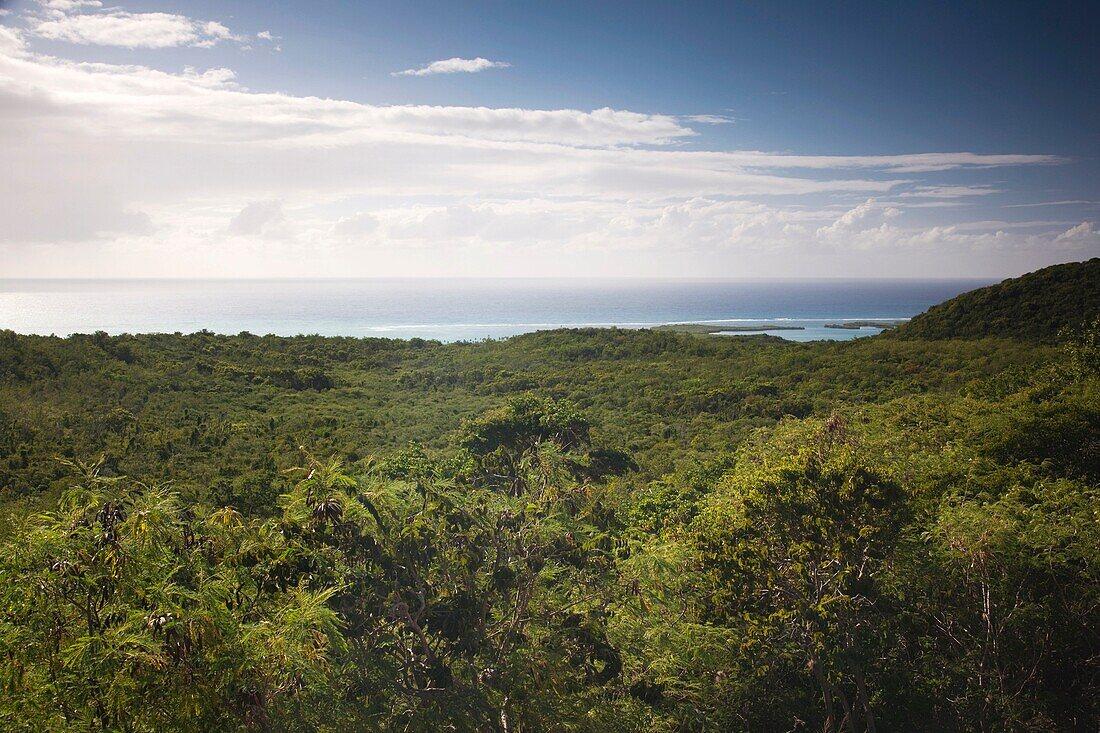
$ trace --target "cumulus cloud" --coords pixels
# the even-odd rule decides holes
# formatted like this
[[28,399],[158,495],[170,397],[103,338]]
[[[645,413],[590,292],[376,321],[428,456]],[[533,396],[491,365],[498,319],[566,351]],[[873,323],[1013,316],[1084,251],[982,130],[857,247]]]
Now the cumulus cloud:
[[[203,48],[211,47],[220,42],[229,41],[244,44],[247,40],[219,22],[194,19],[180,14],[160,12],[134,13],[116,7],[104,8],[99,0],[41,0],[41,13],[30,21],[31,32],[45,39],[84,45],[112,46],[135,49],[139,48],[158,49],[185,46]],[[261,33],[256,38],[265,39]],[[272,40],[269,33],[266,40]]]
[[84,8],[98,8],[103,6],[101,0],[39,0],[39,5],[47,12],[57,14],[61,14]]
[[1096,243],[1100,243],[1100,232],[1096,231],[1092,222],[1086,221],[1074,226],[1058,235],[1055,240],[1057,242],[1078,242],[1091,241]]
[[228,29],[218,23],[201,24],[183,16],[165,13],[150,13],[134,14],[117,11],[109,14],[67,16],[60,19],[43,21],[34,28],[35,33],[43,38],[81,44],[116,46],[131,48],[164,48],[180,46],[209,46],[228,36]]
[[873,199],[869,199],[859,205],[845,212],[829,224],[818,228],[816,233],[818,237],[830,238],[855,232],[866,233],[876,227],[880,230],[884,230],[888,221],[900,215],[900,210],[894,207],[879,204]]
[[480,57],[469,59],[454,57],[448,59],[435,61],[423,67],[406,69],[401,71],[392,72],[391,76],[414,76],[419,77],[439,74],[474,73],[489,69],[511,67],[508,62],[493,61]]
[[[1026,268],[1039,251],[1048,252],[1054,235],[1015,233],[1001,229],[968,231],[966,225],[925,227],[905,224],[905,213],[871,200],[852,208],[787,207],[757,202],[697,197],[681,201],[642,200],[620,201],[570,200],[540,197],[510,200],[467,200],[453,203],[383,206],[340,221],[338,227],[351,249],[341,250],[341,256],[353,262],[357,255],[372,259],[382,250],[392,257],[419,258],[426,274],[451,273],[461,260],[474,263],[483,274],[505,274],[520,261],[551,274],[562,274],[562,262],[614,262],[618,274],[777,274],[805,276],[880,274],[883,259],[909,263],[900,275],[943,275],[942,262],[948,257],[961,271],[991,257]],[[1088,242],[1063,246],[1055,258],[1071,258],[1088,252]],[[706,260],[706,269],[685,267],[700,257]]]
[[278,201],[256,201],[248,204],[229,221],[228,230],[231,234],[240,235],[257,235],[262,233],[265,229],[283,220],[282,204]]
[[379,223],[374,215],[364,212],[359,212],[352,216],[341,218],[333,225],[333,235],[345,239],[360,239],[373,233],[378,229]]

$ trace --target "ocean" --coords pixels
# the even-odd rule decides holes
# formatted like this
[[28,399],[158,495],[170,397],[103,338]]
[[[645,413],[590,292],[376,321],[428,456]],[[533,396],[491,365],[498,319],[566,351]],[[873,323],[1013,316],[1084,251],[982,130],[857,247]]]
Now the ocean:
[[189,332],[204,330],[228,334],[243,332],[283,335],[308,334],[474,341],[562,327],[643,327],[674,323],[709,323],[733,326],[801,326],[803,330],[776,330],[773,334],[793,340],[846,339],[878,333],[878,329],[831,329],[824,324],[857,320],[902,321],[962,292],[992,283],[988,280],[740,280],[538,279],[130,280],[0,279],[0,327],[26,334]]

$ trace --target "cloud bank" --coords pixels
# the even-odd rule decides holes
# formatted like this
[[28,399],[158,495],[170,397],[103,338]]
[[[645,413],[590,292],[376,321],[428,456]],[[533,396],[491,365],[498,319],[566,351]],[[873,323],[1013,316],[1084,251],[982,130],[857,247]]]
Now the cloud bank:
[[1003,184],[947,182],[943,176],[978,176],[1010,167],[1060,165],[1058,156],[956,152],[847,156],[697,149],[699,126],[713,121],[606,108],[591,110],[364,104],[352,101],[249,90],[227,68],[165,72],[145,66],[76,62],[32,50],[33,33],[0,27],[0,166],[10,174],[0,178],[0,254],[9,276],[549,275],[778,276],[989,274],[992,263],[1009,272],[1097,253],[1100,236],[1093,221],[1044,222],[1020,226],[953,218],[928,221],[921,212],[965,212],[969,201],[995,198]]

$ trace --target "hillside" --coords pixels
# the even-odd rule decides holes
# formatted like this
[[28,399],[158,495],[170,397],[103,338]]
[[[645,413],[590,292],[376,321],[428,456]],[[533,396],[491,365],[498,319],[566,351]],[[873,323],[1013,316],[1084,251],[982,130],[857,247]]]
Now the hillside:
[[238,733],[445,730],[467,733],[655,733],[790,729],[846,731],[1097,730],[1100,719],[1100,524],[1100,370],[1096,329],[1061,347],[1008,338],[791,343],[767,337],[723,338],[649,330],[559,330],[479,343],[199,334],[24,336],[0,330],[0,680],[0,730],[234,731]]
[[0,333],[0,497],[59,492],[70,480],[57,456],[88,459],[103,456],[111,471],[169,481],[188,498],[201,498],[208,487],[280,473],[298,460],[297,447],[304,443],[323,455],[337,454],[355,462],[370,455],[394,453],[412,441],[432,449],[444,449],[458,423],[519,394],[569,399],[593,415],[610,441],[632,450],[648,475],[661,475],[686,462],[737,446],[756,428],[773,425],[785,416],[825,415],[842,402],[876,403],[905,394],[948,393],[1002,370],[1050,357],[1046,350],[1009,342],[927,344],[876,339],[798,344],[760,335],[745,339],[706,339],[686,334],[639,330],[586,329],[535,333],[503,341],[472,344],[372,339],[199,334],[185,335],[76,335],[65,339]]
[[1065,327],[1076,328],[1100,314],[1100,257],[1088,261],[1052,266],[984,288],[965,293],[932,308],[898,329],[898,337],[919,339],[980,338],[990,336],[1008,337],[1050,342],[1057,339],[1059,331]]

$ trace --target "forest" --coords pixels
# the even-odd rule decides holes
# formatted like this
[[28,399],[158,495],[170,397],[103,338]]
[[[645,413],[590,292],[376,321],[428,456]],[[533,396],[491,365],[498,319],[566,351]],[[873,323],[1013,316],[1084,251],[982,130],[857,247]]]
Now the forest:
[[956,298],[889,332],[850,341],[796,343],[765,335],[719,336],[663,330],[565,329],[477,343],[213,333],[37,336],[0,331],[0,725],[10,731],[642,731],[1094,731],[1100,728],[1100,287],[1100,259],[1048,269]]

